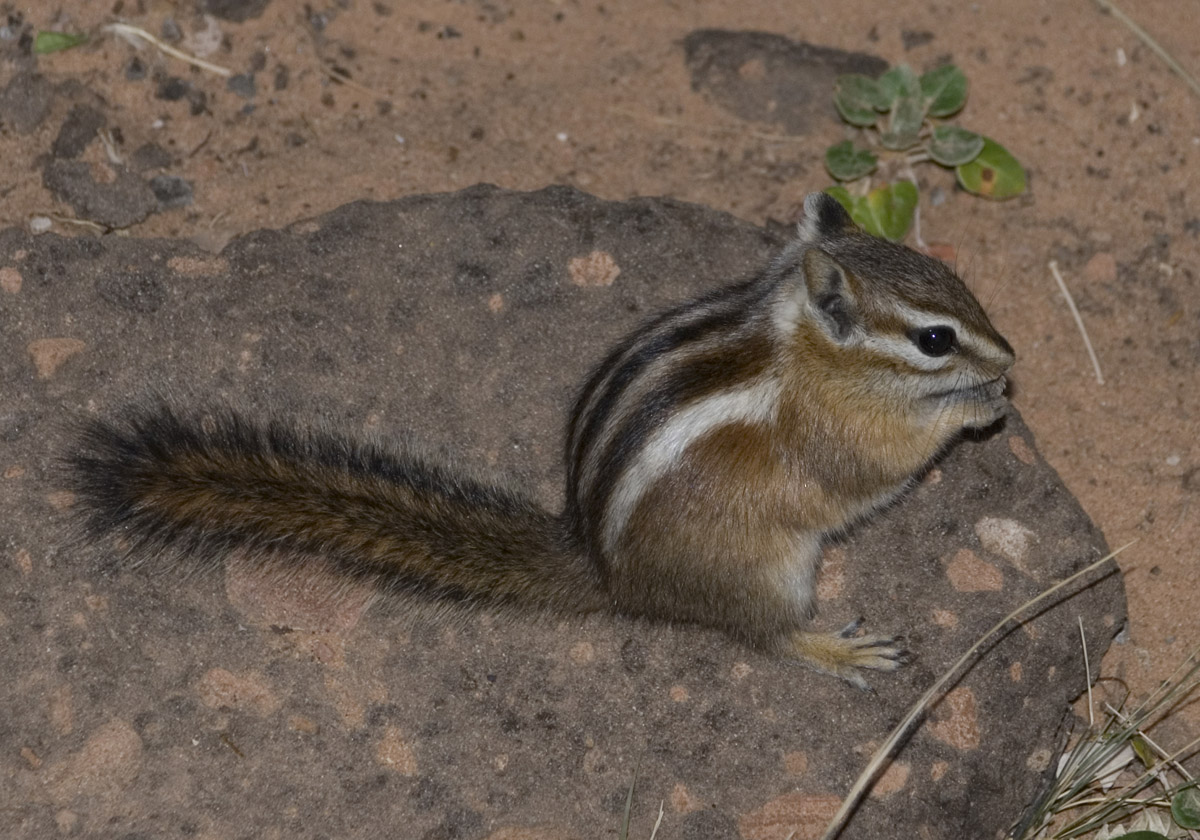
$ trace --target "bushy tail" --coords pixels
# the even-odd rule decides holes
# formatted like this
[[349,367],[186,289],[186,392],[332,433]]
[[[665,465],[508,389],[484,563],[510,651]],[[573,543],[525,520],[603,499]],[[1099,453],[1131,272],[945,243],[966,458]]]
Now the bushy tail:
[[593,564],[571,547],[558,518],[502,488],[454,475],[407,455],[277,423],[257,425],[229,411],[202,419],[183,416],[167,405],[131,408],[119,421],[90,421],[84,428],[79,450],[65,459],[88,537],[117,534],[126,540],[128,554],[138,558],[165,550],[198,562],[214,563],[233,550],[282,556],[300,563],[305,554],[321,554],[348,574],[372,579],[383,589],[459,603],[518,607],[572,613],[603,609],[606,602]]

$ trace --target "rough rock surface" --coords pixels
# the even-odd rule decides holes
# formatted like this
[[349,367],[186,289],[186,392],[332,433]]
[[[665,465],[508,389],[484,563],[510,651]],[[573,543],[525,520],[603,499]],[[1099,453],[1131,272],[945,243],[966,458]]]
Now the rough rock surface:
[[[550,506],[558,502],[560,430],[575,385],[611,342],[659,307],[755,270],[778,244],[764,230],[697,206],[650,198],[610,204],[564,187],[522,194],[478,186],[459,193],[347,206],[314,220],[236,239],[218,256],[177,241],[0,234],[0,473],[5,562],[0,563],[0,833],[7,837],[86,836],[584,838],[615,836],[635,774],[632,837],[647,837],[665,799],[662,837],[780,840],[816,837],[872,750],[926,687],[983,631],[1019,603],[1104,552],[1102,538],[1044,461],[1017,415],[990,437],[958,445],[899,505],[827,551],[818,626],[833,628],[863,614],[874,631],[904,633],[918,658],[898,674],[873,677],[874,694],[750,652],[709,631],[609,619],[565,623],[472,616],[448,623],[409,607],[367,610],[367,594],[314,573],[284,584],[231,561],[222,576],[111,568],[113,546],[72,546],[67,537],[71,501],[54,482],[54,461],[72,442],[63,418],[113,410],[137,395],[164,391],[197,406],[215,401],[324,423],[347,433],[414,438],[456,460],[513,476]],[[856,815],[845,837],[993,837],[1018,818],[1054,761],[1068,702],[1085,687],[1077,619],[1082,619],[1094,663],[1124,620],[1123,590],[1112,575],[1005,636],[933,712]]]
[[739,118],[777,124],[790,134],[803,135],[824,124],[828,116],[829,96],[838,75],[848,73],[878,76],[887,69],[887,62],[876,56],[859,52],[851,52],[787,38],[773,33],[704,29],[691,32],[682,42],[693,89],[702,91]]

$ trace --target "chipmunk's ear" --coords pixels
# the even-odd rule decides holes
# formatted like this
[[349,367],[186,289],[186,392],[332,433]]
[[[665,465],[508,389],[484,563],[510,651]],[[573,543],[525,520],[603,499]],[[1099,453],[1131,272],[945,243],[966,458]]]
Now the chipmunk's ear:
[[787,329],[793,329],[802,310],[808,309],[831,341],[840,344],[849,343],[862,333],[863,318],[857,294],[858,282],[831,254],[836,253],[835,243],[858,229],[850,216],[836,199],[825,193],[811,193],[805,199],[803,216],[797,227],[797,236],[778,258],[773,269],[774,276],[781,277],[787,289],[782,299],[783,303],[776,315],[776,321]]
[[809,193],[804,200],[803,216],[797,226],[797,237],[807,245],[818,245],[824,240],[836,238],[848,232],[855,230],[856,226],[843,206],[834,198],[826,193]]
[[809,303],[818,317],[818,321],[832,340],[839,344],[848,344],[859,331],[862,317],[854,291],[852,278],[833,258],[818,248],[810,248],[802,256],[804,274]]

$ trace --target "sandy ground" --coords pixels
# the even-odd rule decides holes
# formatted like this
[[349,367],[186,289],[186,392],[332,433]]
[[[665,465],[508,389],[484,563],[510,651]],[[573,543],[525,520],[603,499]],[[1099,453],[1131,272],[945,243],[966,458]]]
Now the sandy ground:
[[[92,237],[44,187],[40,159],[52,145],[72,103],[101,102],[114,155],[123,159],[150,142],[169,153],[161,169],[192,184],[192,204],[152,215],[128,235],[191,238],[214,250],[236,235],[318,214],[350,201],[455,190],[481,181],[525,190],[563,182],[607,198],[662,194],[722,209],[753,222],[795,221],[803,194],[828,185],[820,154],[844,135],[832,109],[803,136],[769,120],[741,120],[692,84],[680,42],[695,29],[760,30],[927,68],[948,57],[965,69],[973,88],[962,122],[1003,142],[1029,168],[1031,192],[1009,203],[988,203],[954,190],[946,172],[924,169],[923,238],[954,246],[959,267],[1019,353],[1015,400],[1047,456],[1114,546],[1138,540],[1124,555],[1131,621],[1127,644],[1116,646],[1103,663],[1103,675],[1143,695],[1167,675],[1200,638],[1195,586],[1200,565],[1200,268],[1200,99],[1124,26],[1090,2],[927,3],[782,3],[760,0],[682,2],[450,0],[217,3],[262,13],[241,22],[198,15],[198,3],[64,0],[56,4],[4,3],[10,37],[24,27],[90,32],[117,20],[142,27],[254,81],[228,79],[106,35],[76,49],[41,57],[36,68],[61,91],[48,115],[29,133],[0,129],[0,224],[25,226],[33,216],[52,215],[56,232]],[[1200,74],[1200,23],[1175,0],[1143,0],[1128,9],[1185,67]],[[1100,385],[1048,266],[1056,259],[1091,335],[1105,379]],[[83,154],[98,181],[113,178],[103,144],[91,143]],[[1178,725],[1200,732],[1200,711],[1195,704],[1178,715]],[[12,61],[0,67],[0,86],[19,69]],[[936,207],[927,199],[938,186],[946,199]]]

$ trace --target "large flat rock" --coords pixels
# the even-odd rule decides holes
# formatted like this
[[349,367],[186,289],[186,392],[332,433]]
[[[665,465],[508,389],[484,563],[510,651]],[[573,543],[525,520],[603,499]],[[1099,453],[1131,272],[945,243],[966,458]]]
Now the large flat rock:
[[[1015,414],[992,436],[959,444],[900,504],[827,551],[818,627],[837,628],[862,614],[873,631],[904,634],[918,658],[897,674],[873,676],[874,694],[749,651],[711,632],[604,618],[567,622],[474,615],[448,620],[415,606],[367,610],[365,594],[315,572],[285,584],[235,564],[211,576],[113,567],[114,545],[80,546],[69,542],[70,500],[55,483],[54,461],[73,444],[67,420],[161,392],[191,406],[230,403],[252,413],[294,416],[356,435],[407,438],[474,468],[509,474],[550,506],[559,503],[561,430],[574,388],[607,347],[651,312],[703,289],[753,273],[778,244],[766,231],[700,207],[651,198],[611,204],[562,187],[524,194],[480,186],[459,193],[347,206],[315,220],[238,239],[216,256],[181,241],[34,237],[14,229],[0,233],[0,521],[5,522],[0,581],[0,833],[10,837],[85,836],[548,838],[615,837],[635,774],[632,837],[647,837],[665,799],[661,837],[774,839],[815,837],[871,752],[924,689],[982,632],[1018,604],[1106,551],[1101,536],[1060,482]],[[845,837],[992,837],[1016,820],[1052,766],[1068,702],[1085,687],[1077,621],[1081,618],[1094,664],[1125,619],[1122,584],[1113,576],[1049,608],[996,644],[923,725],[854,819]]]

